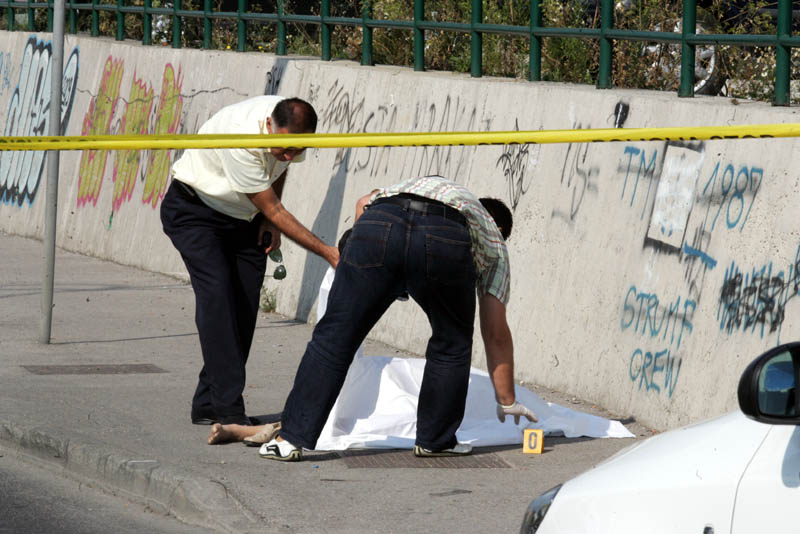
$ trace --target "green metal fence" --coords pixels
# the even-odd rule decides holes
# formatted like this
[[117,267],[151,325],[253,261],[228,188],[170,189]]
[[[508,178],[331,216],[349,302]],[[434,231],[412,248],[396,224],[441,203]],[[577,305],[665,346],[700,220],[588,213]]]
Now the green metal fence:
[[[471,0],[471,19],[469,23],[424,20],[424,0],[414,0],[412,20],[373,20],[370,1],[363,1],[361,18],[331,16],[331,0],[321,0],[320,15],[287,14],[283,7],[283,0],[277,0],[277,13],[256,13],[247,11],[247,0],[238,0],[237,12],[213,12],[211,0],[203,0],[203,11],[183,10],[181,0],[174,0],[171,8],[152,7],[152,0],[143,0],[143,5],[126,5],[126,0],[116,0],[116,4],[101,4],[96,0],[89,3],[66,1],[67,26],[69,33],[77,33],[77,11],[84,10],[91,12],[91,36],[99,36],[99,12],[108,11],[116,14],[116,40],[125,40],[125,16],[142,16],[144,45],[152,44],[152,24],[154,16],[171,17],[172,47],[181,48],[182,21],[186,18],[203,19],[203,48],[211,48],[212,20],[229,20],[237,22],[237,50],[246,51],[247,24],[277,24],[277,55],[287,54],[286,38],[287,24],[311,24],[320,26],[321,60],[331,60],[331,32],[338,26],[360,27],[362,31],[362,65],[372,65],[372,29],[393,29],[413,32],[413,68],[419,72],[425,69],[425,31],[459,32],[469,34],[471,43],[471,76],[482,77],[483,34],[494,34],[527,37],[529,41],[529,81],[541,81],[542,39],[547,37],[591,39],[599,41],[599,64],[596,87],[611,88],[612,56],[614,41],[642,41],[680,45],[680,74],[679,97],[694,96],[695,49],[697,45],[725,45],[774,47],[776,63],[774,105],[788,106],[790,101],[790,56],[792,47],[800,47],[800,37],[791,36],[792,0],[778,0],[776,34],[696,34],[697,0],[683,0],[681,32],[639,31],[613,28],[614,0],[600,0],[600,28],[562,28],[542,26],[541,0],[530,0],[530,24],[526,26],[483,24],[483,0]],[[34,28],[34,9],[48,9],[48,32],[52,29],[53,0],[46,2],[0,0],[0,9],[5,9],[8,30],[15,31],[15,10],[24,10],[27,15],[29,28]]]

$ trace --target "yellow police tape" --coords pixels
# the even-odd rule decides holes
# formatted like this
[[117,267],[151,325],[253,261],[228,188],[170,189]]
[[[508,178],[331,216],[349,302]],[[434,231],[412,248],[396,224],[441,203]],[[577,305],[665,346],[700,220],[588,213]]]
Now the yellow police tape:
[[753,125],[651,128],[516,131],[482,132],[376,133],[278,135],[238,134],[108,135],[88,136],[50,136],[0,137],[0,151],[11,150],[124,150],[169,149],[248,148],[290,147],[303,148],[327,148],[403,146],[489,145],[639,141],[682,141],[726,139],[793,137],[800,136],[800,124],[763,124]]

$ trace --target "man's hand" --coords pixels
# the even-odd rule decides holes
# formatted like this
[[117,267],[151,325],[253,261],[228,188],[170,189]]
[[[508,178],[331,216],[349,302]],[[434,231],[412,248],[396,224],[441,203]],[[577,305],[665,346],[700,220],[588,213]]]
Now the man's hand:
[[499,403],[497,404],[496,413],[500,422],[505,422],[506,416],[509,415],[513,415],[515,424],[519,424],[520,418],[522,416],[526,417],[531,422],[536,422],[539,420],[532,411],[520,403],[516,401],[512,404],[507,406]]
[[259,246],[264,247],[264,253],[268,254],[273,250],[279,249],[281,245],[281,232],[272,224],[268,220],[264,220],[260,225],[259,232]]

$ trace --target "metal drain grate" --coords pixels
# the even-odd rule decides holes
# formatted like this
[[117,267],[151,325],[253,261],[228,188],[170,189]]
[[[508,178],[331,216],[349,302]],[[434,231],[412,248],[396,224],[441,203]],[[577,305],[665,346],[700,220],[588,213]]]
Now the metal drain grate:
[[167,371],[151,364],[88,364],[86,365],[23,365],[22,367],[31,373],[39,375],[79,375],[100,374],[104,375],[125,374],[141,374],[166,373]]
[[418,458],[414,456],[413,451],[408,450],[396,451],[368,450],[364,451],[344,451],[340,453],[347,468],[453,468],[464,469],[487,468],[491,469],[504,468],[512,467],[494,453],[474,453],[468,456],[456,457],[446,457]]

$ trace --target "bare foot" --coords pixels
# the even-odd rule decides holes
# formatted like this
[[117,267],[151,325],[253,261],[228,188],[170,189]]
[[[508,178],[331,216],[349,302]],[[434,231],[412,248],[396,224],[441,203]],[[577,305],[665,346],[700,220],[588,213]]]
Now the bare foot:
[[272,428],[272,425],[246,426],[235,424],[222,425],[216,422],[212,427],[208,440],[208,444],[219,444],[234,441],[241,441],[248,437],[252,437],[262,431],[265,427]]
[[208,438],[208,444],[211,445],[215,444],[219,444],[231,441],[235,439],[233,434],[234,433],[224,427],[228,425],[223,425],[216,423],[212,425],[210,434]]

